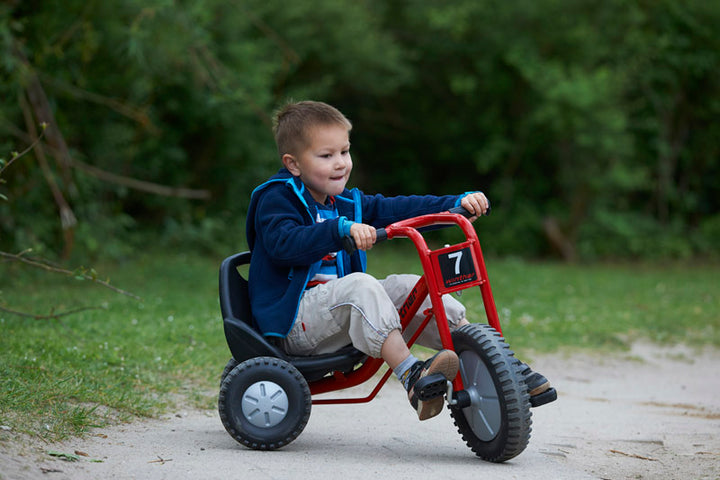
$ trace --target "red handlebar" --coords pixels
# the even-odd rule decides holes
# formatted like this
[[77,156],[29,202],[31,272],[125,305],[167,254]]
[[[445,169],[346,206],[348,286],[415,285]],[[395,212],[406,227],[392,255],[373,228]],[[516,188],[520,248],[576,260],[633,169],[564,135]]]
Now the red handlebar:
[[[395,236],[394,231],[395,227],[404,226],[408,226],[419,229],[437,224],[441,224],[445,223],[450,225],[458,222],[448,222],[442,220],[447,220],[448,214],[458,214],[470,219],[473,214],[460,205],[451,209],[446,212],[415,217],[392,224],[384,228],[380,228],[376,230],[376,244],[386,240]],[[354,253],[357,249],[354,239],[350,236],[343,237],[343,249],[349,254]],[[488,207],[485,215],[490,215],[490,207]],[[389,228],[391,233],[387,232]]]

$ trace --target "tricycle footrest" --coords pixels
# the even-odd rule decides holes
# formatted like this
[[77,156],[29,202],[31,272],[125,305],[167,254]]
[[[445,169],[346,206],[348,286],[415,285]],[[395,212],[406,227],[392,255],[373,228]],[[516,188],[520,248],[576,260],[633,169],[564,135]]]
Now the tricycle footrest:
[[543,393],[536,395],[530,397],[530,401],[531,407],[538,407],[554,401],[557,399],[557,393],[556,389],[551,387]]
[[421,401],[425,401],[444,395],[447,391],[447,380],[442,373],[434,373],[421,378],[416,382],[413,388],[415,395]]

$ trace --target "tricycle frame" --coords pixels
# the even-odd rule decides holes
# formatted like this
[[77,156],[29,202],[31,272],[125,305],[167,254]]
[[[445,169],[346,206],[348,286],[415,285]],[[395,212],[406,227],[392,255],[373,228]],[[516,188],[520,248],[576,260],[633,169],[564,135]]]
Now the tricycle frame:
[[[443,348],[454,350],[451,334],[445,309],[441,298],[443,294],[471,288],[476,286],[480,288],[488,324],[498,332],[502,333],[479,240],[473,226],[465,216],[457,213],[444,212],[416,217],[389,225],[385,230],[388,239],[404,237],[409,238],[416,247],[423,270],[423,274],[409,293],[399,312],[403,332],[406,329],[425,299],[429,296],[432,307],[424,311],[425,318],[406,344],[411,347],[432,319],[436,322]],[[332,375],[309,383],[310,390],[313,396],[357,386],[365,382],[375,375],[384,363],[382,359],[368,358],[361,367],[348,373],[336,372]],[[461,251],[471,251],[475,278],[453,286],[441,284],[443,277],[438,259],[440,255]],[[440,225],[454,225],[459,226],[465,237],[465,241],[433,251],[429,248],[425,239],[419,229]],[[336,404],[365,403],[373,400],[393,371],[388,369],[366,397],[322,399],[313,398],[312,404]],[[459,392],[464,389],[461,376],[457,375],[452,384],[452,391]],[[452,405],[453,399],[447,398]]]

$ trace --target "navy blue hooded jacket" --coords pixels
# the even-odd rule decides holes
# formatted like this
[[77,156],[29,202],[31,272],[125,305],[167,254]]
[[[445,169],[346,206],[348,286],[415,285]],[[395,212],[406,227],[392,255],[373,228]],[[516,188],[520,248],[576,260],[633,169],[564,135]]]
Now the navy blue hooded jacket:
[[246,234],[252,254],[249,276],[249,293],[255,326],[266,336],[285,337],[293,327],[299,302],[309,280],[318,271],[323,257],[330,252],[338,252],[338,264],[343,275],[366,270],[365,252],[359,251],[350,256],[342,250],[343,223],[348,220],[368,224],[379,229],[400,220],[420,215],[445,211],[458,205],[462,196],[409,196],[385,197],[381,195],[366,195],[357,189],[347,190],[334,199],[340,217],[316,224],[315,201],[300,179],[294,176],[285,168],[253,191],[247,219]]

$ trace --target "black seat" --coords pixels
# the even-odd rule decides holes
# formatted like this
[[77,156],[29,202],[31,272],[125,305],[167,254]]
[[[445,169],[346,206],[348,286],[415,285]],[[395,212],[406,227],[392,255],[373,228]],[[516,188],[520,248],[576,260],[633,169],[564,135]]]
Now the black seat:
[[337,371],[348,373],[368,357],[350,345],[334,353],[312,356],[292,356],[288,355],[260,334],[253,326],[248,290],[248,283],[238,270],[239,266],[250,264],[251,252],[247,251],[230,256],[222,262],[219,274],[219,295],[226,339],[234,359],[239,363],[258,356],[271,356],[280,358],[291,363],[301,372],[308,382],[319,379],[328,374]]

